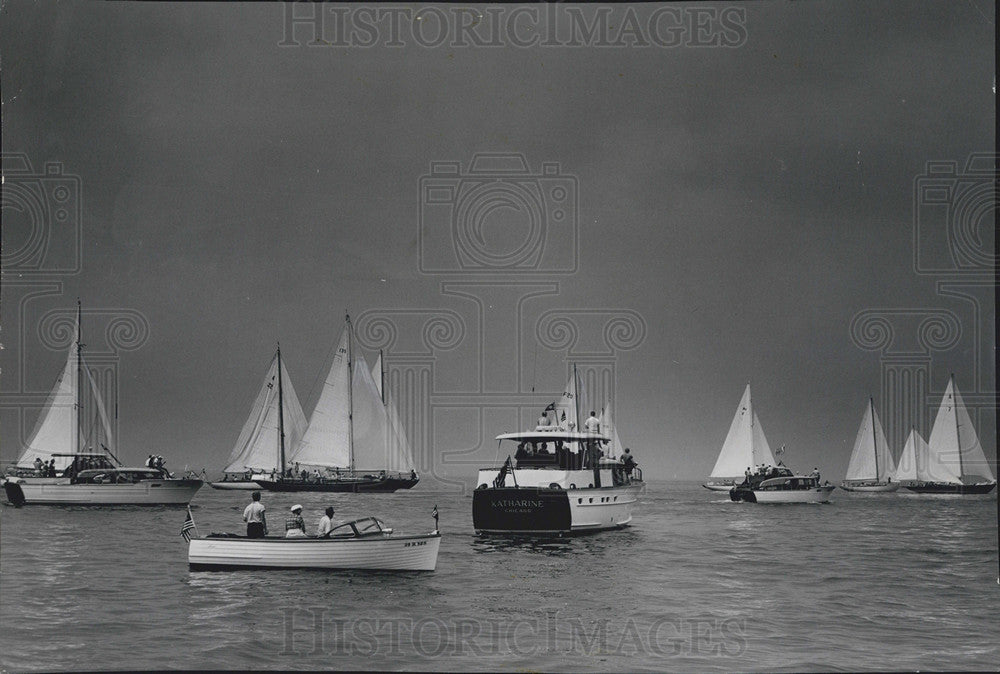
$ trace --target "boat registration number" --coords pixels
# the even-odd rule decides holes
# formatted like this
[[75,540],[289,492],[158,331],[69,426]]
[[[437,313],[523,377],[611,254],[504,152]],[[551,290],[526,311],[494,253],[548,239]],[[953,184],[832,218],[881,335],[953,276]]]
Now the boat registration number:
[[404,543],[404,547],[408,547],[423,546],[427,544],[426,541],[417,541],[413,542],[406,542]]

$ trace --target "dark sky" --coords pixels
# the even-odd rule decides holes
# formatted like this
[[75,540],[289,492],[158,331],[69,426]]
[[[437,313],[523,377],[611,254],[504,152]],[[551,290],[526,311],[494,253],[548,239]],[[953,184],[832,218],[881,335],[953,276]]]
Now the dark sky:
[[[52,384],[64,356],[40,342],[38,324],[46,311],[72,307],[76,297],[106,317],[128,309],[148,321],[149,337],[139,348],[120,353],[119,449],[132,462],[158,452],[174,467],[220,468],[235,440],[278,339],[304,408],[341,329],[344,311],[452,312],[466,328],[461,345],[434,352],[434,377],[427,385],[434,426],[421,468],[465,476],[497,452],[489,438],[518,424],[497,400],[526,403],[522,419],[533,418],[536,400],[524,392],[560,392],[570,360],[566,351],[535,345],[533,321],[550,309],[629,312],[645,326],[639,345],[615,352],[618,430],[653,478],[703,478],[714,462],[747,380],[771,446],[787,445],[788,464],[841,478],[868,395],[882,397],[885,353],[859,348],[851,338],[851,317],[873,308],[896,318],[892,356],[910,352],[909,367],[929,373],[930,409],[952,373],[977,415],[986,455],[995,457],[992,290],[981,286],[990,269],[914,270],[914,228],[946,225],[917,219],[913,190],[928,161],[958,161],[955,185],[983,182],[963,172],[968,155],[994,149],[994,5],[987,2],[766,2],[730,5],[743,32],[736,46],[421,46],[404,29],[401,47],[376,46],[279,46],[285,29],[282,5],[4,2],[0,19],[4,153],[26,153],[37,173],[50,161],[81,180],[82,270],[68,275],[23,274],[5,258],[3,300],[3,460],[15,459],[36,411],[18,422],[17,407]],[[499,271],[477,291],[482,306],[443,285],[479,279],[474,273],[429,274],[421,262],[421,179],[435,160],[468,163],[476,153],[523,153],[533,173],[554,161],[580,197],[569,231],[580,244],[577,270]],[[956,338],[921,347],[914,336],[920,313],[957,317]],[[487,244],[503,251],[522,221],[501,209],[484,231]],[[4,203],[4,253],[22,246],[32,227]],[[994,211],[969,215],[984,248],[992,250]],[[940,284],[961,277],[981,301],[982,312]],[[627,19],[624,5],[608,15],[612,32]],[[529,281],[552,292],[522,302]],[[658,5],[635,7],[644,22]],[[524,337],[520,356],[508,337]],[[948,260],[943,243],[929,253]],[[415,329],[401,313],[399,331]]]

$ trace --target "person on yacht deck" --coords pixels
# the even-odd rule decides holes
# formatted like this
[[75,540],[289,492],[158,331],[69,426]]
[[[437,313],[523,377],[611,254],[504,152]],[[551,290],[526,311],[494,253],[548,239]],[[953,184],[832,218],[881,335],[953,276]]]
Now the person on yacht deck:
[[591,433],[600,433],[600,420],[596,416],[595,411],[591,411],[589,417],[585,420],[584,424],[584,428],[586,432]]

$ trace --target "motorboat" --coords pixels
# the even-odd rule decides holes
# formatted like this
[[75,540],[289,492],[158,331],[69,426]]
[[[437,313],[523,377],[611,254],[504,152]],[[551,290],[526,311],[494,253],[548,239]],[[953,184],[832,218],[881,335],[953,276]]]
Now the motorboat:
[[365,517],[337,525],[327,536],[290,538],[272,536],[253,538],[231,533],[214,533],[204,537],[192,537],[189,542],[188,557],[189,569],[193,571],[216,571],[241,569],[313,568],[318,569],[357,569],[387,571],[431,571],[435,569],[441,538],[440,532],[436,529],[430,533],[407,535],[397,534],[380,519],[375,517]]
[[751,503],[826,503],[830,501],[830,493],[835,489],[835,485],[828,484],[820,484],[820,478],[816,475],[796,475],[786,468],[779,466],[758,474],[748,476],[742,483],[733,487],[730,491],[731,501],[743,501]]

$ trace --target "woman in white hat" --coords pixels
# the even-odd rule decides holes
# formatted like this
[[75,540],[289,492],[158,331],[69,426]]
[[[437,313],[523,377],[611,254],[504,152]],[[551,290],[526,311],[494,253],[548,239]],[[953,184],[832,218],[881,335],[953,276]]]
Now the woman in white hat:
[[291,506],[291,515],[287,517],[285,525],[286,529],[286,538],[301,537],[306,537],[304,520],[302,514],[302,506],[298,504]]

